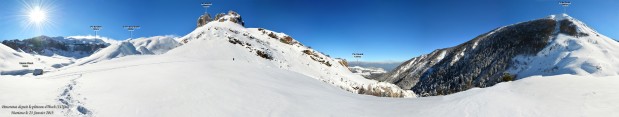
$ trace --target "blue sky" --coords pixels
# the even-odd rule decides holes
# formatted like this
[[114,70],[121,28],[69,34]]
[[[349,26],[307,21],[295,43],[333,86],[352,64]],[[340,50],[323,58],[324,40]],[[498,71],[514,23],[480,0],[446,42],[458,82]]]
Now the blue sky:
[[[559,6],[555,0],[210,0],[214,4],[208,11],[212,14],[234,10],[241,14],[247,27],[259,27],[285,33],[313,48],[335,57],[342,57],[353,61],[351,53],[361,52],[366,55],[360,60],[369,61],[403,61],[422,54],[428,53],[436,49],[449,47],[457,45],[498,27],[524,21],[542,18],[551,14],[561,13],[563,9]],[[192,31],[195,27],[197,17],[205,11],[199,5],[203,0],[46,0],[42,1],[32,0],[23,1],[19,0],[5,0],[0,5],[0,40],[30,38],[38,35],[59,36],[88,35],[94,33],[89,29],[89,25],[101,25],[105,28],[99,33],[103,36],[118,39],[125,39],[129,37],[129,33],[121,27],[125,25],[139,25],[143,27],[134,33],[134,37],[140,37],[162,35],[173,35],[182,36]],[[582,21],[599,32],[614,39],[619,38],[619,1],[611,0],[572,0],[573,5],[568,8],[568,14]],[[49,9],[48,19],[51,23],[42,24],[43,30],[39,30],[26,26],[28,19],[26,15],[28,10],[24,4],[31,4],[37,2],[42,3],[45,9]]]

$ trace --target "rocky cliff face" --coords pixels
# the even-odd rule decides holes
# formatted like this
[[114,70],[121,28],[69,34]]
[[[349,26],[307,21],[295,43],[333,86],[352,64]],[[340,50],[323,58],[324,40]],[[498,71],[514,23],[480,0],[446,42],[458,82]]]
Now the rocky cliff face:
[[[481,35],[469,41],[454,47],[436,50],[429,54],[419,56],[407,61],[391,72],[378,78],[379,81],[391,82],[405,89],[411,89],[418,95],[423,96],[444,95],[454,93],[476,87],[485,87],[492,86],[498,83],[512,80],[533,75],[549,75],[566,73],[571,74],[611,74],[616,72],[605,72],[602,68],[611,69],[615,67],[610,66],[604,67],[594,63],[585,62],[581,65],[589,65],[597,69],[592,69],[577,67],[569,67],[579,63],[572,62],[587,57],[581,56],[575,56],[574,49],[570,46],[577,46],[581,48],[602,48],[602,51],[608,51],[618,44],[614,41],[608,42],[607,40],[612,40],[590,29],[580,22],[566,15],[562,16],[552,17],[529,21],[502,27]],[[597,43],[602,41],[611,43],[603,46]],[[558,49],[550,46],[565,46],[564,49]],[[571,53],[576,57],[569,58],[570,55],[560,56]],[[555,53],[565,53],[552,56],[553,51]],[[564,61],[567,63],[557,63],[553,61]],[[581,60],[584,61],[596,61],[594,60]],[[587,44],[593,44],[593,46],[587,46]],[[547,65],[541,65],[544,63],[550,63]],[[577,42],[567,43],[570,41],[575,41]],[[560,42],[556,40],[565,40]]]
[[244,22],[241,17],[241,15],[240,15],[234,11],[229,11],[227,14],[221,13],[217,15],[216,14],[215,21],[221,22],[228,21],[236,23],[241,25],[244,26]]
[[212,19],[210,15],[210,14],[207,13],[202,15],[198,18],[197,23],[197,27],[200,27],[206,24],[211,21],[212,21]]
[[241,17],[237,12],[233,11],[229,11],[227,14],[223,13],[217,14],[214,19],[211,19],[211,17],[209,13],[200,16],[198,19],[197,23],[197,27],[200,27],[212,21],[222,22],[227,21],[233,22],[238,24],[244,26],[244,22]]

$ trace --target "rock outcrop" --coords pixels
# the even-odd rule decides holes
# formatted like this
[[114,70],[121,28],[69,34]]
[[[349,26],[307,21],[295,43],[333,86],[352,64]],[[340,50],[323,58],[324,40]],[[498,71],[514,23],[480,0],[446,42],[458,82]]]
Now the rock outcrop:
[[224,22],[224,21],[228,21],[236,23],[241,25],[244,26],[244,22],[241,17],[237,12],[230,10],[232,11],[230,11],[226,14],[222,13],[218,14],[215,18],[215,21]]
[[226,13],[221,13],[216,15],[214,19],[211,18],[210,14],[206,13],[208,14],[201,15],[198,19],[197,23],[197,27],[200,27],[212,21],[216,21],[220,22],[229,21],[244,26],[244,22],[242,19],[242,18],[237,12],[233,11],[229,11],[226,15]]
[[211,14],[206,13],[202,15],[198,18],[197,23],[197,27],[200,27],[207,24],[208,22],[212,21],[212,19],[210,15]]

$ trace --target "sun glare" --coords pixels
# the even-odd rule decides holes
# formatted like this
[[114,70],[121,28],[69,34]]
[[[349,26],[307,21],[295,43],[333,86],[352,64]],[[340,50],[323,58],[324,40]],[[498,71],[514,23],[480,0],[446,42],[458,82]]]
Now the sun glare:
[[52,21],[54,14],[56,8],[50,0],[21,0],[23,8],[19,15],[24,27],[21,34],[30,35],[52,35],[57,31],[52,29],[55,27],[55,22]]
[[46,20],[46,12],[41,9],[40,7],[36,7],[30,10],[28,15],[30,20],[31,21],[38,24]]

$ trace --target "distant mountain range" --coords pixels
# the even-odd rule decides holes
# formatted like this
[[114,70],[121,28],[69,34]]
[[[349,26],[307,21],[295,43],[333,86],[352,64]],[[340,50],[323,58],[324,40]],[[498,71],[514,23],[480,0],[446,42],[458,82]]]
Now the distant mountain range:
[[[99,62],[130,55],[157,54],[162,54],[180,45],[176,37],[170,36],[158,36],[121,41],[110,39],[104,37],[96,38],[93,36],[80,36],[58,37],[38,36],[36,37],[20,40],[16,39],[12,40],[4,40],[1,45],[4,52],[0,58],[0,75],[22,75],[30,73],[34,69],[42,69],[48,71],[53,71],[57,69],[69,66],[77,66]],[[32,63],[30,64],[20,64],[22,63]]]
[[88,56],[92,54],[99,49],[107,47],[110,43],[100,39],[95,39],[93,38],[89,39],[85,38],[57,37],[39,36],[31,38],[20,40],[5,40],[1,43],[15,50],[20,51],[27,53],[49,56],[57,55],[74,58],[80,58]]
[[357,66],[369,68],[369,67],[380,68],[381,68],[387,71],[391,71],[392,70],[399,66],[399,65],[403,63],[404,62],[398,62],[392,61],[394,62],[376,62],[362,61],[356,62],[358,61],[347,61],[349,66]]

